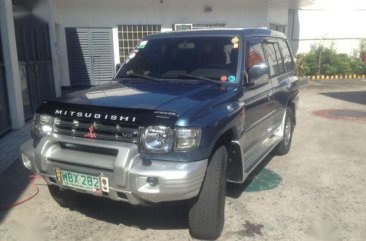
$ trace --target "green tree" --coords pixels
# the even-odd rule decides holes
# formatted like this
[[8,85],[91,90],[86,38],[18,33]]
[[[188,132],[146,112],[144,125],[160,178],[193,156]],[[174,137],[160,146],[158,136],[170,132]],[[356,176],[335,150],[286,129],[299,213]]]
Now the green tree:
[[[312,46],[310,52],[302,56],[301,61],[301,70],[298,74],[309,75],[334,75],[357,74],[366,74],[366,64],[358,60],[354,60],[345,54],[341,54],[337,53],[334,47],[334,43],[331,43],[330,47],[326,47],[324,44],[320,43]],[[360,44],[360,48],[366,48],[366,41],[364,41],[365,46],[362,45],[363,43]]]

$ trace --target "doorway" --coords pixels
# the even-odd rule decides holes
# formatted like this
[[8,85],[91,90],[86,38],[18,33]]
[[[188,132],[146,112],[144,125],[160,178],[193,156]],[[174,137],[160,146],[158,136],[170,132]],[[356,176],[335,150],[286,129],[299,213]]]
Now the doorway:
[[55,89],[54,85],[52,61],[51,57],[48,24],[44,21],[37,17],[32,15],[27,15],[27,16],[15,18],[14,21],[17,46],[22,93],[25,119],[30,119],[42,101],[55,98]]

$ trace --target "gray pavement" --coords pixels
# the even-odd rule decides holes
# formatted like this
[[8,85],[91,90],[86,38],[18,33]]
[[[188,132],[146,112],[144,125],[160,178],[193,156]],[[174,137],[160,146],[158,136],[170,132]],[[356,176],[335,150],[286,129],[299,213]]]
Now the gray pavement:
[[[333,83],[319,82],[310,82],[301,92],[297,124],[290,153],[283,157],[269,156],[244,185],[229,185],[226,206],[226,219],[224,232],[219,240],[275,240],[364,241],[366,236],[366,150],[365,145],[366,121],[327,119],[313,115],[314,110],[333,109],[366,111],[366,81]],[[0,240],[150,240],[191,240],[187,229],[186,208],[182,205],[162,205],[150,207],[136,207],[103,199],[84,197],[74,206],[67,209],[59,207],[52,199],[42,180],[35,180],[39,184],[40,192],[35,198],[15,208],[0,212]],[[0,207],[8,203],[23,199],[35,193],[35,188],[28,183],[28,173],[18,160],[5,172],[0,177]]]

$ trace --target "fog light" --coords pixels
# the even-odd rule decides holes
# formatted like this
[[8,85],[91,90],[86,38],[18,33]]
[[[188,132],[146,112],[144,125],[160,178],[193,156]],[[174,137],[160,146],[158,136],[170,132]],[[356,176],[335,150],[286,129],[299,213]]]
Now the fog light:
[[23,164],[26,168],[31,169],[31,162],[28,156],[23,154],[21,155],[22,157]]
[[147,183],[151,186],[153,187],[158,185],[159,181],[158,178],[154,177],[148,177],[147,179]]

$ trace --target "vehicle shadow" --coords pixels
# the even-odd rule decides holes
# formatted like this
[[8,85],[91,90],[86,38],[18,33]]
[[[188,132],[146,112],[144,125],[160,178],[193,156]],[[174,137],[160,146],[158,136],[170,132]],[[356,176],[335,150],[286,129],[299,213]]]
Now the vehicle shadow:
[[134,206],[127,203],[119,202],[103,198],[96,197],[88,195],[82,195],[78,201],[74,206],[70,206],[69,209],[83,214],[91,218],[99,220],[117,225],[121,224],[126,226],[138,228],[142,230],[150,229],[154,229],[158,230],[163,229],[167,230],[172,229],[188,229],[188,223],[187,217],[188,209],[188,203],[186,202],[156,204],[149,206]]
[[[172,229],[188,229],[188,224],[187,213],[188,215],[189,202],[177,202],[165,203],[149,206],[134,206],[127,203],[118,202],[103,198],[96,197],[88,195],[81,195],[79,200],[73,206],[69,206],[70,210],[78,212],[92,218],[117,225],[122,224],[126,226],[135,227],[143,230],[148,229],[163,229],[167,230]],[[4,207],[9,205],[15,203],[29,185],[29,177],[32,173],[24,167],[19,159],[0,176],[0,207]],[[267,172],[265,167],[273,157],[268,155],[258,166],[243,184],[228,184],[227,195],[229,197],[236,198],[240,197],[243,192],[252,191],[257,191],[258,187],[251,188],[257,177],[268,177],[260,175]],[[5,210],[0,210],[0,223],[2,223],[10,209]]]
[[[126,226],[135,227],[142,230],[149,229],[154,229],[158,230],[163,229],[167,230],[172,229],[188,229],[188,219],[187,217],[189,205],[189,201],[181,202],[172,202],[159,204],[155,204],[150,206],[135,206],[128,204],[88,195],[81,195],[77,203],[69,208],[69,209],[83,214],[91,218],[118,225],[122,224]],[[267,190],[266,186],[270,189],[275,188],[281,182],[282,178],[265,168],[265,166],[269,163],[273,156],[267,156],[258,166],[243,184],[228,184],[227,195],[228,197],[237,198],[244,192],[262,190]],[[268,182],[268,172],[271,177],[271,183],[275,183],[275,185],[260,185],[251,187],[251,183],[254,183],[258,176],[262,183],[266,183],[266,179]],[[273,174],[278,176],[277,181],[272,182],[272,178]],[[261,178],[265,178],[264,182]]]
[[349,91],[345,92],[330,92],[322,93],[320,94],[329,97],[334,98],[345,101],[354,103],[366,105],[366,91]]
[[8,206],[16,202],[21,195],[28,186],[30,182],[29,177],[32,173],[23,166],[22,162],[19,159],[13,163],[7,170],[0,175],[0,225],[7,215],[10,210]]

